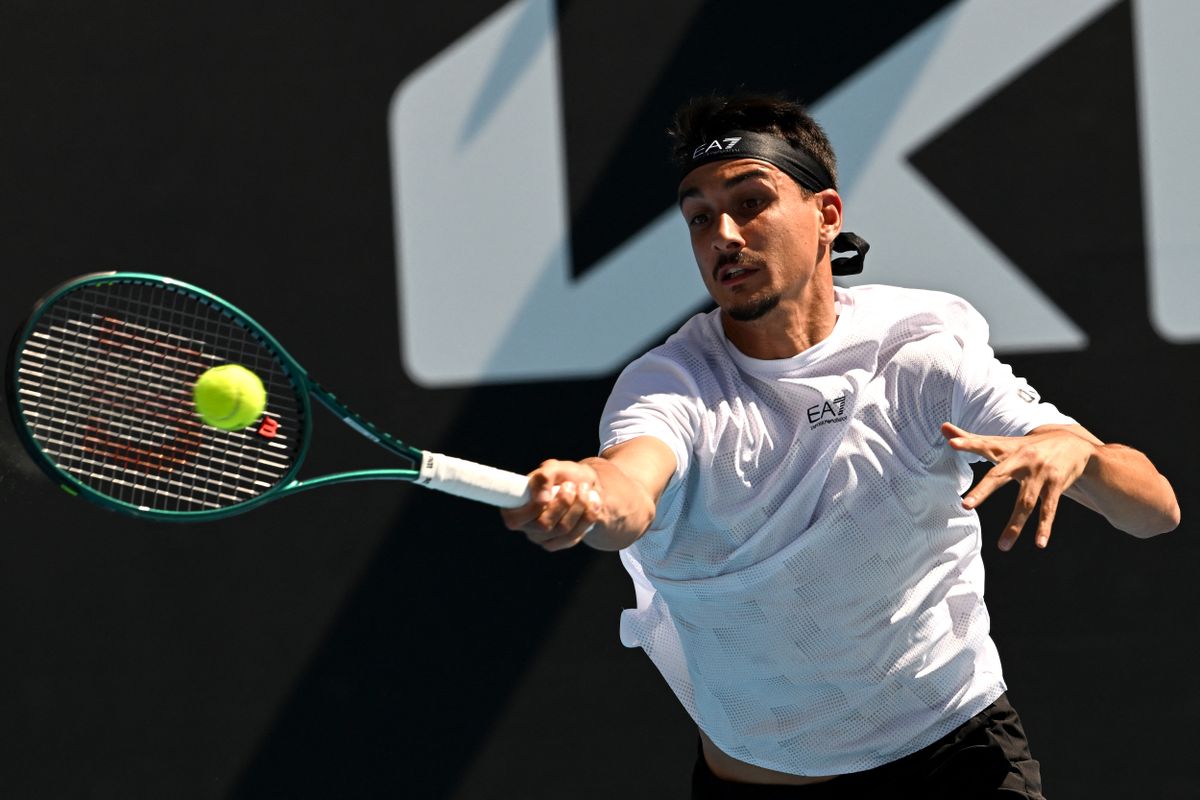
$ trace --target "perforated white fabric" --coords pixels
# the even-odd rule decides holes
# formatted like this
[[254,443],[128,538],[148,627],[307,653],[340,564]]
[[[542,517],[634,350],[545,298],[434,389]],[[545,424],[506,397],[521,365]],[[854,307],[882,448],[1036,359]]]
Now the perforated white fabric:
[[794,358],[775,361],[748,359],[725,340],[717,312],[695,316],[665,343],[630,365],[619,378],[601,420],[602,449],[639,436],[655,436],[673,448],[678,465],[649,532],[620,555],[637,589],[638,607],[622,613],[621,641],[645,649],[693,718],[722,750],[745,762],[800,775],[840,774],[880,766],[933,742],[991,703],[1005,688],[983,598],[984,580],[978,515],[961,509],[960,497],[972,480],[967,457],[948,448],[938,429],[943,420],[983,434],[1020,435],[1040,425],[1073,423],[993,357],[982,317],[962,299],[946,294],[881,286],[837,289],[839,317],[832,336]]

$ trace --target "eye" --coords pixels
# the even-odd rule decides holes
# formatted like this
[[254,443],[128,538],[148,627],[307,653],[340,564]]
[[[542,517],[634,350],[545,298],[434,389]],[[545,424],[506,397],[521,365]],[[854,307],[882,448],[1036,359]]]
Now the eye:
[[760,197],[747,197],[742,202],[742,208],[748,211],[756,211],[761,209],[765,204],[765,200]]
[[709,215],[706,213],[699,213],[692,216],[688,219],[688,223],[689,227],[701,227],[707,223],[709,219]]

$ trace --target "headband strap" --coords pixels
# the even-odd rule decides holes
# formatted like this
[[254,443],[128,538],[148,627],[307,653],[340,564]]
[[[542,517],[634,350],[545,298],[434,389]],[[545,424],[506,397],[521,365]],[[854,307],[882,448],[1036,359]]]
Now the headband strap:
[[844,231],[838,234],[832,245],[832,251],[837,252],[853,252],[854,256],[844,256],[832,259],[831,266],[833,276],[843,276],[859,274],[863,271],[865,258],[870,246],[865,240],[852,232]]
[[[774,134],[749,131],[733,130],[718,138],[698,144],[684,160],[679,177],[681,181],[696,168],[715,161],[746,158],[762,161],[773,165],[795,180],[804,189],[815,193],[835,186],[832,177],[822,164],[806,150],[794,146],[782,137]],[[861,273],[869,244],[853,232],[841,232],[834,241],[832,249],[836,252],[854,252],[853,256],[838,257],[832,260],[832,274],[841,276]]]

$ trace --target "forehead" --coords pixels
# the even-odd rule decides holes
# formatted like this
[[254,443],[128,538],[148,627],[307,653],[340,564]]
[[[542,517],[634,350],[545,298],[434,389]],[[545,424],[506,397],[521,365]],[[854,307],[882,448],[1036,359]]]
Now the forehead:
[[732,188],[746,182],[758,180],[765,181],[777,187],[784,181],[790,180],[787,175],[770,163],[753,158],[739,158],[712,162],[701,166],[688,173],[680,183],[678,190],[678,200],[681,204],[689,198],[699,198]]

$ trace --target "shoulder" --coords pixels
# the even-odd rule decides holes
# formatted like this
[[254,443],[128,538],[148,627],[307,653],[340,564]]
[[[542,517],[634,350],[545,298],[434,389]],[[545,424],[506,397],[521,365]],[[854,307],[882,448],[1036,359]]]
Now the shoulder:
[[961,297],[947,292],[879,284],[866,284],[838,289],[843,293],[852,299],[856,307],[876,312],[886,312],[887,316],[898,317],[926,314],[931,314],[950,318],[978,313],[968,301]]
[[652,437],[665,443],[675,454],[678,475],[687,468],[691,443],[698,421],[697,401],[702,387],[711,384],[713,352],[723,349],[715,334],[720,325],[711,314],[698,314],[689,320],[665,342],[631,362],[616,379],[601,415],[600,426],[601,452],[640,437]]
[[671,357],[705,352],[718,346],[723,338],[718,309],[713,309],[709,311],[698,313],[689,318],[685,323],[662,344],[648,352],[647,355],[656,354]]
[[681,384],[694,385],[700,373],[710,369],[715,362],[725,357],[719,320],[716,311],[695,314],[664,342],[634,360],[623,369],[617,381],[618,385],[634,382],[642,383],[647,381],[668,386]]
[[856,317],[866,320],[881,333],[888,333],[903,339],[911,339],[939,332],[947,332],[961,339],[988,339],[988,326],[981,314],[964,298],[947,292],[876,284],[866,284],[838,290],[854,304]]

